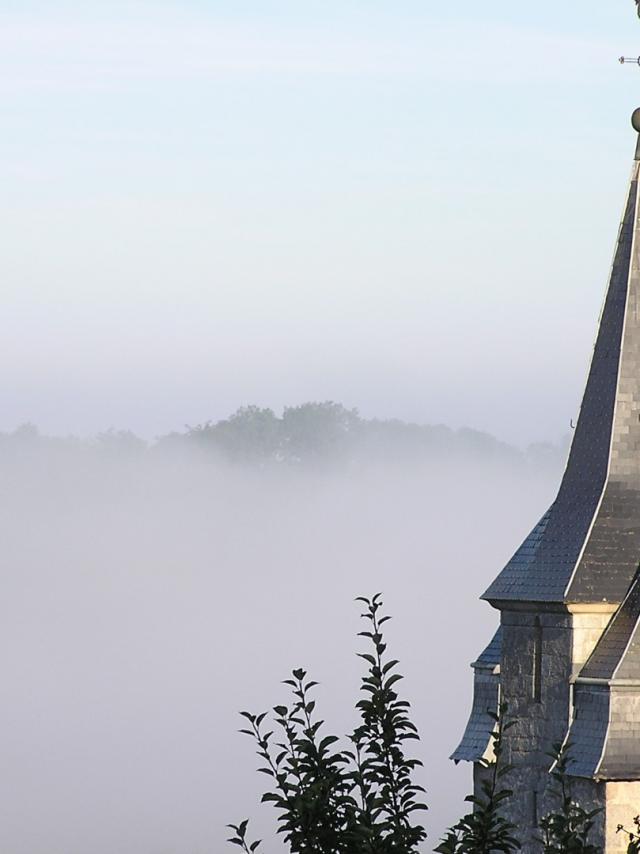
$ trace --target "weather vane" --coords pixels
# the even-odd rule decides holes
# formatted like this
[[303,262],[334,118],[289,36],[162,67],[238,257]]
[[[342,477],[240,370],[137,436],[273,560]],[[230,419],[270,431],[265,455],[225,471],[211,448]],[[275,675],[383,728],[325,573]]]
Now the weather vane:
[[[619,59],[620,64],[636,64],[640,67],[640,56],[633,58],[622,56]],[[638,16],[640,17],[640,0],[634,0]]]

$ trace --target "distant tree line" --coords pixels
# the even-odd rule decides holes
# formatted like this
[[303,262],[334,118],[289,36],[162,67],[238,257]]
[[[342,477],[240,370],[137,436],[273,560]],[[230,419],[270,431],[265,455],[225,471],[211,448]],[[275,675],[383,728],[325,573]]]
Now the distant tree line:
[[150,444],[128,431],[109,430],[89,439],[49,437],[43,435],[32,425],[26,424],[11,432],[0,433],[0,456],[56,448],[82,453],[95,452],[120,456],[136,456],[147,453],[173,453],[192,449],[237,463],[260,467],[276,465],[343,466],[378,462],[449,461],[457,459],[508,465],[555,469],[562,465],[566,452],[565,444],[537,443],[522,451],[486,433],[467,428],[455,430],[443,425],[424,425],[397,420],[365,419],[355,410],[330,401],[309,403],[286,408],[279,417],[272,409],[255,406],[242,407],[226,419],[208,422],[160,437]]

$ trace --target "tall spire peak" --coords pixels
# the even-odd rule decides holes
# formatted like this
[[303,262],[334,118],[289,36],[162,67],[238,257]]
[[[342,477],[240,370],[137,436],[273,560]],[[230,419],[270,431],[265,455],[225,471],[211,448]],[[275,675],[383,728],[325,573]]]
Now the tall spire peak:
[[[638,196],[640,161],[639,144],[632,173],[584,395],[566,468],[555,502],[483,597],[496,604],[502,601],[593,602],[621,603],[637,571],[640,555],[640,206]],[[633,121],[640,129],[640,111],[635,112]]]

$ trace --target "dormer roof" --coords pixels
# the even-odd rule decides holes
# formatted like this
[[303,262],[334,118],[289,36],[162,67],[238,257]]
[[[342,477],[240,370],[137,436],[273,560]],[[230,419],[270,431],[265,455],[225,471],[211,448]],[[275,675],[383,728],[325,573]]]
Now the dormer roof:
[[627,595],[580,672],[574,687],[574,711],[567,740],[570,745],[568,769],[572,775],[607,780],[637,780],[640,764],[640,574],[637,574]]

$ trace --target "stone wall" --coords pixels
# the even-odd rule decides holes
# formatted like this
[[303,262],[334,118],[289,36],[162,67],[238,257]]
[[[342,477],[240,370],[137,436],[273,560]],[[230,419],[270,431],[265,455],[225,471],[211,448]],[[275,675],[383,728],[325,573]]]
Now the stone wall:
[[[505,760],[515,767],[506,781],[514,793],[504,813],[520,829],[524,854],[541,850],[535,838],[537,820],[549,811],[547,789],[549,781],[548,771],[551,761],[546,754],[555,743],[561,743],[566,735],[569,721],[573,647],[572,616],[565,612],[536,612],[502,611],[503,649],[501,665],[501,696],[509,707],[509,716],[516,720],[516,725],[505,735]],[[536,690],[536,668],[540,669],[538,692]],[[536,644],[541,639],[540,653],[536,653]]]
[[[607,779],[616,781],[637,778],[638,774],[638,745],[640,741],[640,693],[638,685],[612,685],[609,689],[610,699],[609,723],[606,744],[598,772]],[[640,801],[634,814],[640,813]]]
[[606,854],[624,854],[627,849],[627,842],[624,836],[616,832],[618,825],[622,825],[633,830],[633,818],[640,813],[640,782],[609,782],[605,784],[599,784],[606,786],[605,802],[606,806]]
[[[606,783],[587,779],[573,778],[571,782],[571,794],[574,801],[588,811],[599,809],[603,810],[594,819],[594,825],[589,838],[590,842],[595,845],[602,851],[610,854],[609,848],[605,846],[606,838],[609,825],[605,811],[606,801]],[[626,852],[626,845],[624,851]]]
[[594,610],[577,610],[572,613],[573,645],[572,649],[573,675],[577,674],[590,656],[617,608],[613,605],[603,605]]
[[[587,660],[611,618],[612,606],[596,606],[592,609],[581,608],[573,614],[559,609],[503,610],[501,616],[503,637],[500,670],[500,695],[509,707],[509,716],[517,722],[505,735],[505,761],[515,767],[504,782],[515,793],[505,808],[505,816],[517,826],[523,845],[523,854],[539,854],[542,848],[536,827],[538,820],[560,805],[550,791],[549,771],[551,760],[547,753],[565,740],[571,717],[571,680]],[[620,847],[621,836],[614,833],[618,823],[629,823],[640,810],[640,789],[606,789],[611,806],[594,820],[593,841],[607,853],[627,850]],[[606,806],[605,786],[640,786],[640,784],[609,784],[573,777],[572,788],[577,801],[590,810]],[[473,772],[476,793],[483,774],[477,765]],[[635,811],[629,804],[635,799]]]

